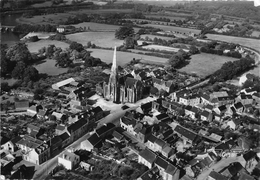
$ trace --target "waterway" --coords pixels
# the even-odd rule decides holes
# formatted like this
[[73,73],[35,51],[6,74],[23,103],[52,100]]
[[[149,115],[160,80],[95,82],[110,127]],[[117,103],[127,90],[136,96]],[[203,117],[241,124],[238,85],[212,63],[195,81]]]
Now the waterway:
[[[1,32],[1,44],[7,44],[9,46],[19,41],[20,40],[19,35],[13,33],[13,32],[7,31],[9,32]],[[2,26],[14,26],[18,25],[18,21],[17,23],[16,19],[21,17],[23,15],[21,14],[14,14],[12,15],[6,15],[1,17],[1,22]]]

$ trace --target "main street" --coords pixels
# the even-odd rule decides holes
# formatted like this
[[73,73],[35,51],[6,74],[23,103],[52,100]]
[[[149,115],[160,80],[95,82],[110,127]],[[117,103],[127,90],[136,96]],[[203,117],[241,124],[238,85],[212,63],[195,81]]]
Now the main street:
[[[48,161],[39,166],[36,171],[34,175],[33,179],[37,180],[41,180],[45,179],[52,170],[57,166],[58,162],[58,157],[62,155],[67,149],[71,149],[71,148],[75,150],[78,149],[80,149],[80,145],[82,141],[86,140],[91,134],[91,132],[89,132],[77,140],[67,147],[60,153]],[[138,103],[130,104],[131,103],[125,104],[131,107],[123,111],[121,108],[117,110],[105,117],[101,119],[98,123],[97,127],[99,127],[107,123],[113,123],[117,125],[119,124],[119,119],[124,116],[125,112],[131,110],[135,109],[143,103],[149,102],[154,100],[154,98],[149,98],[143,99],[137,102]]]

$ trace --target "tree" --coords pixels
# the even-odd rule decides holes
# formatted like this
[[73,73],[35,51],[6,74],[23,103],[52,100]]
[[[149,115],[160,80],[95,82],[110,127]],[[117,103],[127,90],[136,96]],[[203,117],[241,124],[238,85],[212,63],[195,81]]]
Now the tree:
[[119,39],[123,40],[124,39],[129,36],[132,36],[134,34],[134,30],[132,26],[123,26],[116,30],[115,35],[116,38]]
[[19,62],[17,61],[29,62],[32,58],[30,53],[28,49],[26,44],[19,42],[12,46],[7,50],[6,57],[11,60],[9,61],[14,61]]
[[29,66],[25,69],[23,77],[26,78],[31,79],[29,80],[36,81],[38,78],[39,74],[38,70],[34,67],[33,66]]
[[53,56],[55,45],[49,45],[46,49],[45,55],[47,56],[45,57],[51,58]]
[[190,50],[188,51],[192,54],[196,54],[199,53],[199,50],[196,46],[192,45],[191,47],[190,45]]
[[17,79],[21,79],[23,78],[26,67],[26,65],[23,61],[19,61],[16,65],[12,72],[12,77]]
[[132,37],[127,37],[126,39],[125,37],[124,43],[124,47],[127,49],[132,49],[137,45],[138,45],[136,40]]
[[1,85],[1,90],[4,91],[8,92],[10,89],[10,87],[7,82],[2,82]]
[[76,42],[72,42],[70,45],[70,49],[74,50],[78,50],[76,51],[81,52],[83,49],[84,51],[83,45],[81,44]]

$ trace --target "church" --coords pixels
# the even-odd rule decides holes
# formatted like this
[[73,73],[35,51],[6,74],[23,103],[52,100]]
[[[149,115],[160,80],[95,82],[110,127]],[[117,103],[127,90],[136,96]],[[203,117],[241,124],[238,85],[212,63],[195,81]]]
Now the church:
[[103,95],[105,99],[112,101],[116,103],[124,103],[128,102],[130,103],[134,103],[139,100],[142,99],[143,92],[143,88],[144,88],[143,84],[140,80],[136,79],[131,75],[119,76],[116,61],[116,48],[115,46],[114,52],[113,59],[110,76],[108,81],[106,82],[101,83],[97,85],[96,89],[98,93]]

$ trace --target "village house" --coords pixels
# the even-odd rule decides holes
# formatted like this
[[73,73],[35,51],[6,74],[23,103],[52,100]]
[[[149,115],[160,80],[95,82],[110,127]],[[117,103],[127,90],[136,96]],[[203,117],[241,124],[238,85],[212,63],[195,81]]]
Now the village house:
[[83,119],[80,119],[74,123],[69,125],[67,129],[70,135],[70,141],[71,143],[78,139],[79,138],[85,133],[87,132],[88,125],[88,121],[89,120],[81,118]]
[[94,148],[100,148],[102,145],[102,139],[99,137],[98,136],[95,132],[94,134],[93,134],[86,140],[81,142],[81,149],[83,149],[91,152]]
[[191,119],[195,119],[193,120],[197,119],[199,111],[199,109],[193,106],[194,107],[190,106],[186,106],[184,110],[185,110],[185,115],[191,118]]
[[254,100],[252,96],[252,95],[239,94],[241,95],[237,96],[235,100],[236,100],[236,104],[237,102],[241,102],[243,105],[252,104],[253,104],[253,100]]
[[144,164],[146,166],[150,169],[152,168],[155,161],[157,157],[157,155],[150,150],[146,148],[147,149],[145,149],[139,153],[138,158],[138,163]]
[[29,107],[29,100],[23,99],[21,100],[15,100],[15,110],[18,111],[27,111],[27,110]]
[[68,85],[73,82],[75,82],[75,79],[73,78],[68,78],[68,79],[58,82],[52,85],[52,88],[55,90],[61,90],[61,88],[66,86],[67,85]]
[[219,106],[213,109],[213,111],[217,114],[221,116],[223,116],[227,110],[227,109],[226,105],[221,105],[223,106]]
[[52,154],[53,154],[58,151],[62,148],[62,141],[63,141],[61,137],[59,136],[55,136],[51,138],[50,143],[50,149]]
[[29,135],[35,138],[37,138],[43,134],[44,132],[44,131],[41,127],[35,126],[31,124],[28,124],[27,127],[27,131]]
[[252,94],[257,93],[257,91],[250,87],[250,88],[243,89],[240,91],[240,95],[242,92],[242,94],[249,95],[254,95]]
[[179,103],[182,104],[187,105],[185,106],[189,105],[191,106],[195,106],[199,104],[200,104],[200,96],[196,95],[197,94],[192,94],[188,95],[184,94],[184,95],[179,97]]
[[233,105],[233,106],[237,114],[242,114],[244,110],[244,107],[242,103],[240,102],[237,103]]
[[9,151],[11,153],[13,153],[18,149],[16,144],[20,139],[21,141],[21,137],[17,136],[19,137],[16,137],[12,139],[5,142],[1,140],[1,149]]
[[185,111],[183,106],[180,104],[176,102],[168,100],[163,100],[162,102],[162,106],[167,109],[167,111],[173,114],[174,115],[179,115],[183,116]]
[[243,153],[243,158],[246,162],[245,169],[247,170],[252,169],[252,167],[254,168],[258,163],[257,156],[256,152],[255,152],[251,150],[247,152],[244,154]]
[[167,81],[160,79],[156,78],[152,78],[153,80],[153,86],[159,90],[159,91],[163,90],[167,92],[168,93],[172,93],[175,89],[176,86],[174,82],[172,81]]
[[174,132],[178,134],[178,136],[184,140],[184,144],[185,143],[187,142],[192,144],[196,142],[197,136],[197,134],[193,132],[192,131],[185,128],[179,125],[177,125],[174,130]]
[[113,131],[116,127],[113,123],[107,123],[109,124],[104,124],[104,125],[97,129],[95,129],[95,133],[99,136],[97,137],[103,138],[108,135],[111,135]]
[[203,121],[212,121],[213,117],[212,113],[205,110],[200,114],[200,119]]
[[219,173],[223,175],[229,179],[239,177],[239,174],[245,173],[246,171],[242,165],[238,162],[234,162],[232,163],[226,167],[219,171]]
[[228,178],[219,173],[215,171],[211,171],[208,177],[207,176],[207,180],[228,180]]
[[255,103],[258,104],[260,104],[260,93],[258,92],[259,93],[255,93],[252,95],[252,99],[253,98]]
[[67,151],[65,151],[62,155],[58,157],[58,163],[59,165],[63,165],[67,170],[72,170],[78,163],[79,165],[80,160],[79,156],[71,152]]
[[66,132],[63,133],[58,136],[61,138],[62,142],[61,148],[63,148],[70,144],[70,135]]
[[233,130],[237,130],[240,126],[241,122],[239,119],[233,119],[227,122],[227,127],[228,127]]
[[49,144],[45,142],[34,138],[27,135],[23,135],[25,136],[15,144],[19,147],[18,148],[22,150],[22,153],[23,159],[32,163],[39,165],[43,163],[49,159],[50,157],[50,148]]

